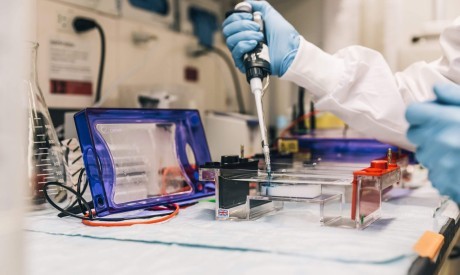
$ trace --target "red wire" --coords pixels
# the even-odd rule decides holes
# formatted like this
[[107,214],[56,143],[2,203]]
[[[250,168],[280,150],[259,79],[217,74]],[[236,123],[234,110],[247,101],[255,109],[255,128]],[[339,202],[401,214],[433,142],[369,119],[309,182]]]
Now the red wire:
[[[131,220],[115,222],[100,221],[94,220],[82,220],[82,223],[88,226],[101,226],[108,227],[129,226],[139,224],[151,224],[163,222],[167,221],[171,219],[176,216],[179,212],[180,206],[177,204],[172,204],[174,211],[170,214],[159,218],[145,219]],[[182,172],[179,167],[166,167],[163,172],[162,179],[162,187],[161,194],[166,196],[166,175],[171,171],[174,173],[178,173],[182,176]],[[151,209],[154,210],[163,210],[170,209],[170,208],[158,206]],[[196,165],[191,165],[191,169],[196,169]],[[183,208],[187,207],[188,205],[184,207]]]
[[180,208],[178,204],[172,204],[175,208],[175,210],[170,214],[169,215],[158,218],[149,219],[141,220],[134,220],[115,222],[111,222],[92,220],[82,220],[82,223],[88,226],[100,226],[109,227],[128,226],[140,224],[151,224],[163,222],[170,220],[178,214]]
[[306,119],[310,117],[314,114],[316,115],[319,111],[313,111],[315,112],[311,112],[299,117],[293,121],[280,133],[280,137],[284,137],[289,130],[294,127],[297,123]]

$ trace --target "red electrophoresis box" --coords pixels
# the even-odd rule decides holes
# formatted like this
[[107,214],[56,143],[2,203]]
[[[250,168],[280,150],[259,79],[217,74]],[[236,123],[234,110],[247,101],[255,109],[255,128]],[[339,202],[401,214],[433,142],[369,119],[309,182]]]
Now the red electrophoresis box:
[[371,162],[370,167],[354,172],[353,188],[352,195],[351,219],[355,220],[357,215],[360,219],[362,221],[368,216],[380,210],[382,199],[382,195],[393,187],[393,185],[399,183],[401,176],[401,171],[399,166],[395,163],[390,163],[386,160],[375,160]]

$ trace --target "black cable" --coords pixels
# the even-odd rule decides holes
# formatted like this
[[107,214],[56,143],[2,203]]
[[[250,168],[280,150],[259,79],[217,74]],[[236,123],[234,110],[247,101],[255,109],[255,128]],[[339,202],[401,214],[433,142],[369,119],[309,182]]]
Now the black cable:
[[[115,222],[131,220],[140,219],[148,219],[157,217],[166,216],[172,213],[172,212],[165,213],[161,214],[150,215],[138,217],[128,218],[95,218],[92,213],[90,205],[83,197],[70,187],[64,185],[58,182],[49,182],[44,185],[43,190],[45,195],[45,199],[56,209],[61,212],[66,214],[68,216],[74,217],[80,219],[96,221],[102,221]],[[83,208],[81,212],[83,215],[78,215],[60,207],[50,198],[47,192],[47,186],[57,186],[65,189],[81,199],[81,201],[85,207],[88,211]],[[88,213],[88,216],[84,216],[84,212],[85,213]]]
[[228,67],[231,73],[231,74],[235,89],[239,112],[239,113],[244,114],[246,113],[244,103],[243,95],[239,79],[237,74],[236,69],[232,61],[227,55],[225,52],[218,48],[214,47],[213,46],[210,50],[222,58]]
[[174,0],[173,4],[176,8],[172,10],[174,11],[173,15],[174,21],[172,25],[172,29],[177,32],[180,32],[181,30],[181,22],[180,9],[178,8],[180,5],[179,0]]
[[95,99],[95,103],[98,103],[101,99],[103,74],[104,72],[105,61],[106,43],[105,36],[104,32],[102,28],[99,24],[96,24],[96,27],[99,32],[101,40],[101,54],[99,68],[96,95]]
[[[77,184],[77,191],[76,191],[70,187],[58,182],[50,182],[46,183],[43,187],[43,191],[45,196],[46,201],[56,209],[61,212],[58,216],[61,217],[69,216],[80,219],[87,220],[95,221],[114,222],[126,221],[130,220],[143,219],[148,219],[152,218],[165,216],[170,215],[173,211],[165,213],[129,218],[97,218],[93,216],[91,203],[87,202],[83,197],[83,193],[79,193],[78,190],[80,188],[83,171],[79,175],[79,181]],[[48,193],[48,186],[56,186],[64,189],[68,191],[76,196],[78,202],[75,202],[74,201],[74,205],[77,203],[79,204],[80,215],[73,212],[74,209],[71,209],[72,205],[65,209],[57,205],[50,197]],[[86,187],[83,188],[86,190]],[[87,214],[88,216],[84,215]]]
[[454,246],[449,256],[450,261],[451,260],[455,259],[459,259],[460,257],[460,246],[456,245],[458,246]]
[[313,101],[311,101],[310,104],[310,114],[311,112],[310,119],[310,133],[313,135],[316,129],[316,116],[315,105]]
[[73,139],[69,139],[66,144],[65,147],[65,152],[64,154],[66,163],[70,162],[68,160],[68,159],[70,151],[70,150],[69,146]]
[[[304,102],[305,94],[305,88],[301,87],[299,87],[298,94],[298,112],[297,117],[303,117],[305,114]],[[301,133],[301,134],[305,134],[306,130],[305,120],[302,120],[297,123],[297,131]]]
[[[291,116],[291,120],[292,122],[296,121],[299,117],[297,113],[297,109],[298,109],[296,105],[297,104],[293,104]],[[291,131],[289,131],[291,135],[295,135],[296,133],[296,126],[298,125],[293,125],[293,127],[289,130]]]
[[99,67],[97,83],[95,99],[95,104],[99,102],[101,98],[101,93],[103,76],[105,63],[106,43],[105,34],[102,27],[94,20],[90,18],[80,17],[76,17],[73,21],[74,30],[78,33],[86,32],[95,28],[98,30],[100,36],[101,44],[101,51]]
[[[77,196],[75,200],[70,206],[66,207],[66,209],[64,210],[71,212],[75,214],[80,213],[82,213],[81,201],[79,197]],[[87,177],[86,177],[84,186],[82,191],[80,192],[81,181],[80,179],[83,172],[84,174],[85,169],[81,167],[80,172],[80,174],[79,179],[77,183],[77,194],[81,194],[79,195],[82,196],[84,195],[89,184],[89,181]],[[62,212],[58,214],[58,217],[62,218],[68,216],[66,213]],[[87,204],[92,208],[94,208],[94,204],[92,200]],[[78,204],[77,208],[74,206]]]
[[[72,187],[67,186],[59,182],[48,182],[43,187],[43,191],[47,202],[60,212],[57,216],[61,218],[68,216],[80,219],[98,221],[115,222],[139,219],[147,219],[169,215],[175,211],[172,211],[167,213],[150,215],[130,218],[95,218],[92,212],[94,205],[93,201],[88,202],[83,197],[89,185],[88,177],[85,176],[85,169],[80,167],[72,176],[72,177],[79,173],[75,191]],[[65,209],[57,205],[51,198],[48,193],[48,186],[56,186],[64,189],[76,196],[75,200],[67,207]],[[68,155],[70,151],[69,146],[72,140],[70,139],[66,145],[66,159],[68,162]],[[172,206],[167,205],[166,208],[174,210]],[[82,187],[83,178],[85,178],[83,188]],[[80,157],[76,159],[82,158]]]
[[83,185],[83,189],[80,194],[82,195],[85,194],[86,191],[89,185],[89,180],[86,176],[84,187]]
[[[46,201],[50,204],[56,209],[61,212],[65,213],[69,216],[76,217],[74,218],[90,220],[92,219],[91,207],[90,209],[88,202],[83,198],[81,198],[83,203],[88,210],[89,208],[89,217],[78,215],[68,211],[62,208],[55,203],[49,196],[47,190],[49,185],[50,186],[55,186],[66,189],[66,190],[70,192],[76,196],[80,196],[79,195],[75,190],[58,182],[48,182],[44,185],[43,190],[44,193]],[[84,213],[84,211],[82,208],[82,213]]]
[[[82,195],[85,193],[87,185],[88,185],[88,180],[86,177],[84,189],[81,193],[79,190],[80,190],[81,180],[82,176],[85,171],[85,169],[84,168],[80,168],[79,170],[72,175],[72,177],[78,173],[78,172],[80,173],[78,178],[77,185],[77,193],[81,195]],[[71,211],[78,202],[78,197],[76,197],[75,201],[69,206],[65,209]],[[79,205],[79,206],[81,210],[81,201]],[[93,202],[89,202],[90,207],[92,203]],[[64,216],[59,216],[62,217]]]
[[75,217],[79,219],[95,221],[102,221],[115,222],[131,220],[138,219],[148,219],[156,217],[165,216],[171,214],[172,212],[168,213],[151,215],[139,217],[129,218],[95,218],[92,213],[91,209],[88,202],[84,198],[80,196],[80,198],[84,206],[90,211],[82,210],[82,213],[88,213],[88,216],[84,216],[75,214],[58,206],[49,196],[47,192],[47,186],[57,186],[63,188],[77,196],[79,196],[77,192],[71,188],[62,184],[58,182],[49,182],[44,185],[43,189],[45,196],[46,200],[55,208],[60,211],[67,214],[67,216]]
[[83,194],[85,194],[81,192],[81,183],[82,179],[85,169],[82,169],[82,170],[79,175],[79,177],[77,183],[77,194],[79,194],[80,195],[76,197],[76,200],[81,210],[82,208],[83,210],[82,204],[83,198]]

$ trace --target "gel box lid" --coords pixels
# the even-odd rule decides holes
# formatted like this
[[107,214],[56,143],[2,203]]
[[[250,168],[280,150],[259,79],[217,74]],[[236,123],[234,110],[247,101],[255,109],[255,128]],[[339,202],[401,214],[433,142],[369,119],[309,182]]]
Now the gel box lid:
[[204,197],[214,195],[214,185],[210,183],[204,184],[198,181],[198,167],[211,160],[202,122],[198,110],[144,109],[113,109],[89,108],[81,111],[74,116],[84,162],[97,215],[102,216],[139,209],[143,209],[158,205],[191,201]]

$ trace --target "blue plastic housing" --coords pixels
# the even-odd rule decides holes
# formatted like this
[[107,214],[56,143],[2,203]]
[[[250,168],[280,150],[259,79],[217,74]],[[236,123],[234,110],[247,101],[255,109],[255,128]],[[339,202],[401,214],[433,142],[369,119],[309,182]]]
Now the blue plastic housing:
[[[144,109],[104,109],[88,108],[77,113],[74,117],[93,200],[97,215],[102,216],[171,203],[180,203],[214,195],[214,185],[204,185],[198,181],[198,167],[211,159],[201,119],[198,110]],[[157,178],[160,186],[153,185],[154,192],[147,185],[151,184],[152,178]],[[174,163],[173,167],[161,164],[169,153],[169,163]],[[119,148],[126,150],[123,156],[114,151]],[[152,135],[156,131],[161,134]],[[154,172],[150,167],[156,167]],[[175,190],[168,192],[167,188]],[[126,167],[120,168],[123,163]],[[170,185],[164,185],[166,181]],[[169,150],[167,155],[165,149]],[[142,181],[136,179],[140,177]],[[140,155],[135,156],[136,152]],[[174,171],[169,173],[165,171]]]
[[[320,138],[305,136],[300,137],[290,137],[282,138],[282,140],[297,140],[299,151],[305,153],[310,153],[311,159],[316,159],[320,158],[323,161],[332,161],[358,163],[367,163],[375,159],[385,157],[389,148],[395,153],[399,152],[399,147],[388,144],[385,144],[373,139],[351,138]],[[406,150],[405,153],[410,154]]]

